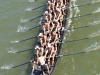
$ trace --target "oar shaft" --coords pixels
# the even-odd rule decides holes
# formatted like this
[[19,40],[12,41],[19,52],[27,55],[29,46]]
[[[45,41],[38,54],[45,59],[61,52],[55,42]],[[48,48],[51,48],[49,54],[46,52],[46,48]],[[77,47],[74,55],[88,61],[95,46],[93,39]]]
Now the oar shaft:
[[12,67],[13,68],[19,67],[26,64],[30,63],[31,62],[27,62],[25,63]]
[[35,36],[36,37],[32,37],[24,40],[18,41],[21,42],[26,41],[37,37]]
[[39,15],[41,16],[38,16],[28,21],[31,21],[36,19],[44,15]]
[[71,7],[69,8],[72,8],[84,6],[93,4],[94,3],[89,3],[87,4],[79,5]]
[[82,39],[75,40],[65,41],[68,42],[73,42],[83,40],[88,39],[90,38],[80,38]]
[[86,14],[74,17],[69,18],[64,18],[65,21],[67,19],[67,20],[80,17],[91,15],[94,13],[88,13],[90,14]]
[[32,50],[33,48],[29,49],[16,52],[17,53],[19,53]]
[[47,4],[43,4],[45,5],[42,5],[31,10],[36,10],[37,9],[45,6]]
[[37,26],[29,29],[27,30],[31,30],[35,28],[40,27],[40,25]]
[[56,57],[68,56],[80,54],[87,53],[85,51],[83,52],[81,52],[70,54],[58,55]]

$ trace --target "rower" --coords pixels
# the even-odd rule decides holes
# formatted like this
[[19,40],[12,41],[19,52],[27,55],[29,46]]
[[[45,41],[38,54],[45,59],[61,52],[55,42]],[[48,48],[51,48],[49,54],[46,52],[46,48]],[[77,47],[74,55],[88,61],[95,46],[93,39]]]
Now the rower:
[[52,16],[51,12],[46,11],[45,10],[44,17],[47,21],[51,21],[52,17]]
[[48,65],[45,63],[46,56],[42,56],[42,54],[40,53],[38,58],[37,59],[36,64],[40,64],[42,72],[43,75],[45,75],[45,70],[47,70],[48,74],[50,73]]
[[38,38],[39,36],[39,41],[41,46],[44,48],[46,45],[47,36],[45,34],[41,33],[39,33]]
[[38,45],[35,47],[36,53],[37,58],[41,52],[42,56],[44,53],[44,48],[41,46],[40,48]]

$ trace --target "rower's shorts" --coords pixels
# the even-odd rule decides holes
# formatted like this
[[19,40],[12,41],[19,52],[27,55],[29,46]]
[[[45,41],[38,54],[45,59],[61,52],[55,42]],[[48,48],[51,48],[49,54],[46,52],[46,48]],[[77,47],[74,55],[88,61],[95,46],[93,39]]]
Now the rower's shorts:
[[41,69],[44,70],[48,69],[47,68],[47,65],[45,64],[43,65],[41,65]]

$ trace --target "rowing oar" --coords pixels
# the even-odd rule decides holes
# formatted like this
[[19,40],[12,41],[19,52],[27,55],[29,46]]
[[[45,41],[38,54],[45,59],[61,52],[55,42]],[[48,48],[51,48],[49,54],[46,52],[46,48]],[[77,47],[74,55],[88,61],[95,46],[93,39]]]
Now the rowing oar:
[[82,17],[94,14],[95,13],[90,13],[88,14],[80,15],[75,17],[67,18],[61,19],[63,20],[67,20],[75,18]]
[[[82,52],[81,52],[70,54],[58,55],[55,57],[59,58],[57,57],[68,56],[80,54],[86,53],[86,51]],[[16,68],[29,63],[32,63],[28,61],[28,62],[21,64],[10,68]]]
[[[87,14],[75,17],[70,18],[65,18],[61,20],[66,20],[67,19],[67,20],[75,18],[82,17],[94,14],[92,13],[88,14]],[[40,26],[42,25],[39,25],[30,29],[27,30],[31,30]]]
[[80,54],[86,53],[88,51],[83,51],[85,52],[81,52],[70,54],[69,54],[57,55],[56,57],[68,56]]
[[31,30],[35,28],[40,27],[40,25],[36,26],[32,28],[26,30]]
[[23,40],[19,41],[15,41],[17,42],[21,42],[29,40],[37,37],[37,36],[33,37]]
[[87,3],[89,4],[78,5],[71,7],[70,6],[66,8],[71,8],[80,7],[93,4],[94,3]]
[[[93,3],[87,3],[89,4],[81,5],[72,7],[70,8],[78,7],[79,7],[92,4]],[[40,16],[34,18],[28,21],[31,21],[36,19],[44,15],[40,15]],[[88,15],[90,14],[85,14]],[[80,17],[82,16],[77,16]],[[67,7],[69,8],[71,7]],[[67,19],[69,19],[68,17]],[[93,13],[92,12],[92,14],[93,14]],[[85,16],[85,15],[84,14],[84,16]],[[75,17],[74,16],[74,18],[75,18]],[[71,19],[71,18],[70,17],[70,19]]]
[[34,10],[35,10],[45,6],[47,4],[43,4],[45,5],[42,5],[38,7],[31,9]]
[[32,50],[33,48],[25,50],[15,52],[15,53],[19,53]]
[[72,40],[67,41],[57,42],[59,43],[70,42],[74,42],[82,40],[91,39],[89,38],[80,38],[82,39]]
[[28,62],[21,64],[10,68],[16,68],[26,64],[31,63],[29,61]]
[[[71,7],[69,6],[70,7],[65,6],[68,8],[72,8],[84,6],[94,4],[92,3],[87,3],[89,4],[79,5]],[[42,5],[38,7],[31,9],[34,10],[35,10],[45,6],[47,4],[43,4],[45,5]]]
[[[68,42],[73,42],[83,40],[90,39],[88,38],[80,38],[82,39],[75,40],[65,41]],[[34,49],[32,48],[30,49],[24,50],[16,52],[14,53],[19,53],[29,51]],[[64,42],[60,42],[58,43],[62,43]]]
[[39,15],[41,16],[38,16],[34,18],[29,20],[30,21],[34,20],[44,15]]

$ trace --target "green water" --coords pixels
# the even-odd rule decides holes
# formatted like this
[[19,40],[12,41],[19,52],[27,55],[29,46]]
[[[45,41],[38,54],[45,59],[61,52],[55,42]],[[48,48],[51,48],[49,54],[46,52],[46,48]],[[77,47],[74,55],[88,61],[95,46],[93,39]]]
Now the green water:
[[[29,70],[30,65],[28,64],[12,69],[9,69],[12,67],[26,62],[32,59],[32,55],[33,51],[28,51],[20,53],[13,53],[17,51],[26,50],[31,48],[34,46],[36,38],[22,42],[18,43],[15,42],[18,41],[32,37],[38,35],[39,28],[38,30],[38,28],[28,31],[26,30],[28,29],[38,25],[40,18],[37,19],[33,21],[27,21],[42,14],[44,13],[45,7],[42,8],[37,10],[31,11],[31,9],[37,7],[46,3],[46,0],[8,0],[0,0],[0,40],[0,75],[30,75],[30,68]],[[100,62],[99,58],[100,54],[100,31],[99,27],[100,19],[100,0],[95,0],[93,4],[82,7],[76,8],[71,8],[69,13],[69,17],[79,16],[80,15],[92,13],[98,11],[98,12],[88,16],[68,20],[68,28],[72,28],[89,24],[94,25],[84,28],[72,30],[68,30],[65,32],[64,43],[62,47],[61,55],[62,54],[67,54],[80,52],[85,51],[89,51],[83,54],[65,57],[61,57],[58,62],[54,72],[53,75],[100,75]],[[93,2],[93,0],[84,1],[76,0],[72,0],[71,2],[71,6],[85,4]],[[88,38],[86,37],[90,38],[90,39],[74,42],[66,42],[66,40],[74,40],[82,38]]]

